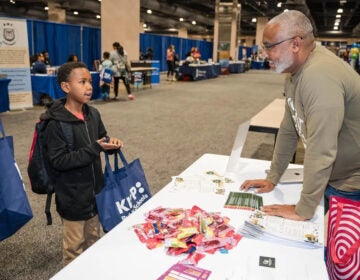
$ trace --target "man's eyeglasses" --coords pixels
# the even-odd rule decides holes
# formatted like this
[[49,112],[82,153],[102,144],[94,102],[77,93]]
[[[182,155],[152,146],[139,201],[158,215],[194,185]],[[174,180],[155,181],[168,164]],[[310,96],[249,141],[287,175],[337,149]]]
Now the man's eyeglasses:
[[297,35],[298,36],[294,36],[290,38],[285,39],[281,41],[273,43],[263,43],[262,45],[263,49],[267,51],[268,50],[270,50],[276,46],[281,44],[287,41],[295,39],[296,37],[300,37],[300,39],[304,39],[303,38]]

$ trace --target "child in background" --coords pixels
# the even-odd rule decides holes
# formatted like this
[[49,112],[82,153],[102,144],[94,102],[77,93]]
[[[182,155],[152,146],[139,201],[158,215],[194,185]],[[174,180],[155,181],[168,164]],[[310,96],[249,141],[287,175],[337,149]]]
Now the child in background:
[[[45,146],[49,169],[56,178],[54,182],[56,209],[61,218],[63,233],[63,265],[67,265],[100,238],[100,224],[96,204],[95,195],[100,192],[104,185],[100,155],[104,151],[117,150],[123,146],[122,140],[108,136],[99,112],[93,107],[86,104],[91,100],[92,90],[91,76],[85,64],[78,62],[69,62],[61,66],[58,70],[58,82],[61,88],[66,94],[66,98],[58,99],[47,105],[47,111],[40,116],[41,120],[49,120],[45,133]],[[72,125],[74,143],[70,149],[61,127],[60,120]]]
[[105,51],[103,54],[103,60],[99,67],[100,75],[100,83],[101,87],[102,97],[104,101],[108,100],[110,97],[110,85],[112,81],[113,73],[112,67],[113,67],[112,61],[108,58],[110,58],[110,53]]

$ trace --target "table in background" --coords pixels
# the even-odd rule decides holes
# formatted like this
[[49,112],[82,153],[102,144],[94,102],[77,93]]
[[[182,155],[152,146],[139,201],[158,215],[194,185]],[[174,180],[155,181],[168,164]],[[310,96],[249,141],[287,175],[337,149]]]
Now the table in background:
[[245,72],[245,62],[241,61],[230,61],[228,67],[230,73],[241,73]]
[[10,110],[9,94],[8,90],[8,86],[11,81],[11,79],[5,78],[0,78],[0,112],[5,112]]
[[[144,223],[144,213],[149,211],[159,206],[171,208],[190,208],[195,205],[208,212],[220,212],[222,216],[230,217],[229,223],[237,229],[243,224],[245,218],[242,210],[224,208],[224,204],[230,191],[238,191],[239,185],[243,180],[255,178],[265,178],[265,171],[270,165],[269,161],[239,158],[240,167],[235,184],[226,184],[224,196],[211,192],[175,190],[171,182],[167,185],[121,223],[108,233],[71,263],[55,275],[52,279],[86,279],[90,280],[107,279],[156,279],[169,268],[180,260],[184,259],[187,255],[175,256],[168,256],[163,248],[147,249],[146,245],[140,242],[131,228],[134,224]],[[198,263],[199,267],[212,271],[209,280],[228,279],[250,279],[254,280],[271,279],[281,280],[285,279],[300,280],[315,279],[319,280],[328,279],[324,259],[324,248],[308,249],[293,247],[252,239],[242,238],[238,245],[226,254],[216,253],[212,255],[208,254]],[[183,176],[204,175],[208,171],[215,171],[220,174],[224,174],[229,157],[221,155],[205,154],[182,173]],[[273,192],[262,194],[264,204],[280,203],[285,204],[294,204],[298,201],[301,191],[301,184],[286,184],[277,186]],[[317,209],[312,221],[319,224],[320,228],[319,236],[320,242],[323,242],[324,233],[323,229],[324,209],[321,204]],[[259,267],[259,256],[272,257],[276,259],[275,268]]]
[[[267,133],[274,134],[274,145],[275,145],[280,125],[284,115],[285,109],[285,99],[279,98],[274,100],[258,113],[252,118],[249,127],[249,131]],[[292,162],[295,162],[296,156],[296,152],[295,152],[292,159]]]
[[155,67],[131,67],[130,71],[131,75],[131,84],[136,85],[136,78],[135,76],[137,72],[141,73],[142,77],[143,85],[150,85],[148,86],[152,87],[152,72],[157,70],[157,68]]
[[251,69],[264,69],[264,61],[258,61],[252,60],[251,63]]
[[130,62],[130,63],[131,72],[133,68],[149,68],[153,69],[149,72],[146,72],[146,76],[144,78],[144,84],[151,84],[149,85],[155,84],[159,84],[160,82],[160,61],[158,60],[142,60],[134,61],[134,60]]
[[217,64],[184,64],[179,67],[179,72],[180,80],[185,80],[186,76],[190,77],[193,81],[208,79],[218,77],[220,73],[220,66]]
[[[65,97],[65,93],[61,89],[59,85],[57,80],[57,76],[53,75],[48,75],[36,74],[31,76],[32,91],[33,99],[33,104],[39,104],[43,95],[47,95],[53,100]],[[101,98],[100,81],[99,72],[91,72],[92,83],[93,91],[91,99],[97,99]]]
[[275,143],[277,135],[285,110],[285,99],[278,98],[274,100],[258,113],[252,118],[250,124],[249,131],[268,133],[275,134]]

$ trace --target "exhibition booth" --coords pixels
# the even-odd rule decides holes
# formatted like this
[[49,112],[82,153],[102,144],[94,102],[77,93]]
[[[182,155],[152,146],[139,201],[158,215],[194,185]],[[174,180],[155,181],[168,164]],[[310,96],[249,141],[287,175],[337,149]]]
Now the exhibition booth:
[[[215,213],[228,218],[228,225],[234,228],[236,234],[253,211],[248,209],[242,209],[226,207],[230,192],[238,193],[240,183],[247,179],[256,178],[262,178],[266,176],[265,170],[270,167],[270,161],[239,158],[237,177],[225,172],[229,161],[229,156],[210,154],[204,154],[182,173],[175,177],[183,180],[183,184],[176,185],[176,178],[163,188],[155,195],[71,263],[55,275],[52,279],[75,279],[79,278],[94,279],[200,279],[196,277],[190,278],[180,278],[181,274],[176,274],[177,278],[161,278],[165,273],[177,263],[192,262],[188,254],[170,255],[166,244],[150,248],[148,244],[141,242],[135,230],[141,227],[149,213],[155,213],[157,209],[169,208],[176,209],[201,209],[208,213]],[[310,222],[303,222],[316,226],[318,239],[314,246],[305,241],[298,246],[285,242],[271,242],[255,238],[242,237],[239,241],[234,243],[231,249],[202,252],[202,258],[193,261],[197,262],[193,269],[206,270],[208,278],[201,279],[297,279],[301,280],[310,279],[324,280],[328,278],[324,260],[324,225],[323,204],[317,208],[315,216]],[[298,201],[301,191],[301,183],[279,184],[273,192],[261,194],[264,205],[273,204],[294,204]],[[213,184],[208,183],[209,176],[223,183],[222,192]],[[289,221],[294,233],[297,229],[293,222]]]

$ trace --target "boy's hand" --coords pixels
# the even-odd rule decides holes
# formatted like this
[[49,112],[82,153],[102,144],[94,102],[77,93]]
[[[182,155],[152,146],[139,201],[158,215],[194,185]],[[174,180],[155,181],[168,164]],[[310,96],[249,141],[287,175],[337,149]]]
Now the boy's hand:
[[105,150],[112,150],[121,148],[124,146],[123,142],[119,139],[111,137],[104,137],[96,141],[101,145],[101,147]]

